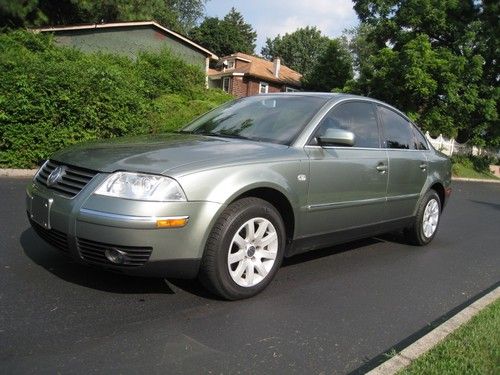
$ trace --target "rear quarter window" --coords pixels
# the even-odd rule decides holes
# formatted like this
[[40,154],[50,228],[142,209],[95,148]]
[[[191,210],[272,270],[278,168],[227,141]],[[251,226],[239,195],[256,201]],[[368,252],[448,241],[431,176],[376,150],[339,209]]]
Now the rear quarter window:
[[421,150],[428,150],[428,144],[426,139],[424,135],[413,125],[412,128],[413,128],[414,138],[415,148]]

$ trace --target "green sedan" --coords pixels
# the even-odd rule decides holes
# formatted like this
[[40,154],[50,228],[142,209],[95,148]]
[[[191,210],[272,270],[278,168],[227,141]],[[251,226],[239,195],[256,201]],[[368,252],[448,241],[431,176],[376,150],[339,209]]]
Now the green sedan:
[[120,138],[75,146],[57,153],[45,162],[27,188],[27,212],[31,225],[44,240],[81,263],[133,275],[179,278],[199,278],[208,289],[227,299],[247,298],[260,292],[272,281],[284,257],[401,228],[412,245],[426,245],[435,237],[443,208],[451,192],[451,163],[447,157],[433,148],[415,125],[400,111],[380,101],[351,95],[323,93],[281,93],[252,96],[227,103],[198,118],[176,133],[130,138]]

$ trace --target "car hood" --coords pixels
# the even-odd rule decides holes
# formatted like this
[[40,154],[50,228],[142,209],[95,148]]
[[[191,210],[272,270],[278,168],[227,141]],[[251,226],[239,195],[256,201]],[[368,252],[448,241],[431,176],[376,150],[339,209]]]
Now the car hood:
[[282,145],[237,139],[173,133],[167,134],[122,138],[86,143],[70,147],[55,154],[52,159],[67,164],[103,172],[112,172],[120,170],[161,174],[166,174],[173,170],[177,173],[187,173],[191,170],[205,166],[232,163],[253,159],[257,160],[282,154],[289,147]]

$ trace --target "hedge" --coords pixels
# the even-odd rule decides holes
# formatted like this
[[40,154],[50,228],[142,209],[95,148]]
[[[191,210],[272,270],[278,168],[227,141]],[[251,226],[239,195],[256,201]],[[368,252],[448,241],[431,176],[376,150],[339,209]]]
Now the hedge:
[[69,48],[56,46],[51,36],[22,31],[0,33],[0,167],[19,168],[31,168],[60,148],[83,141],[96,139],[173,130],[202,113],[232,98],[219,90],[206,90],[204,73],[197,67],[188,64],[173,56],[166,50],[159,53],[143,53],[135,60],[116,55],[99,53],[88,54]]

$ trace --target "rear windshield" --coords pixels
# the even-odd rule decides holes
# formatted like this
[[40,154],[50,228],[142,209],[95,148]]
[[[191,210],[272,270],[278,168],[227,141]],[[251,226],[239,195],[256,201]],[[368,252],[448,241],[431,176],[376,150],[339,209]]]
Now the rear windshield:
[[327,102],[329,98],[296,95],[292,96],[276,95],[270,95],[262,96],[258,95],[232,101],[221,106],[195,120],[180,132],[217,136],[239,138],[290,145],[299,134],[305,126],[323,105]]

